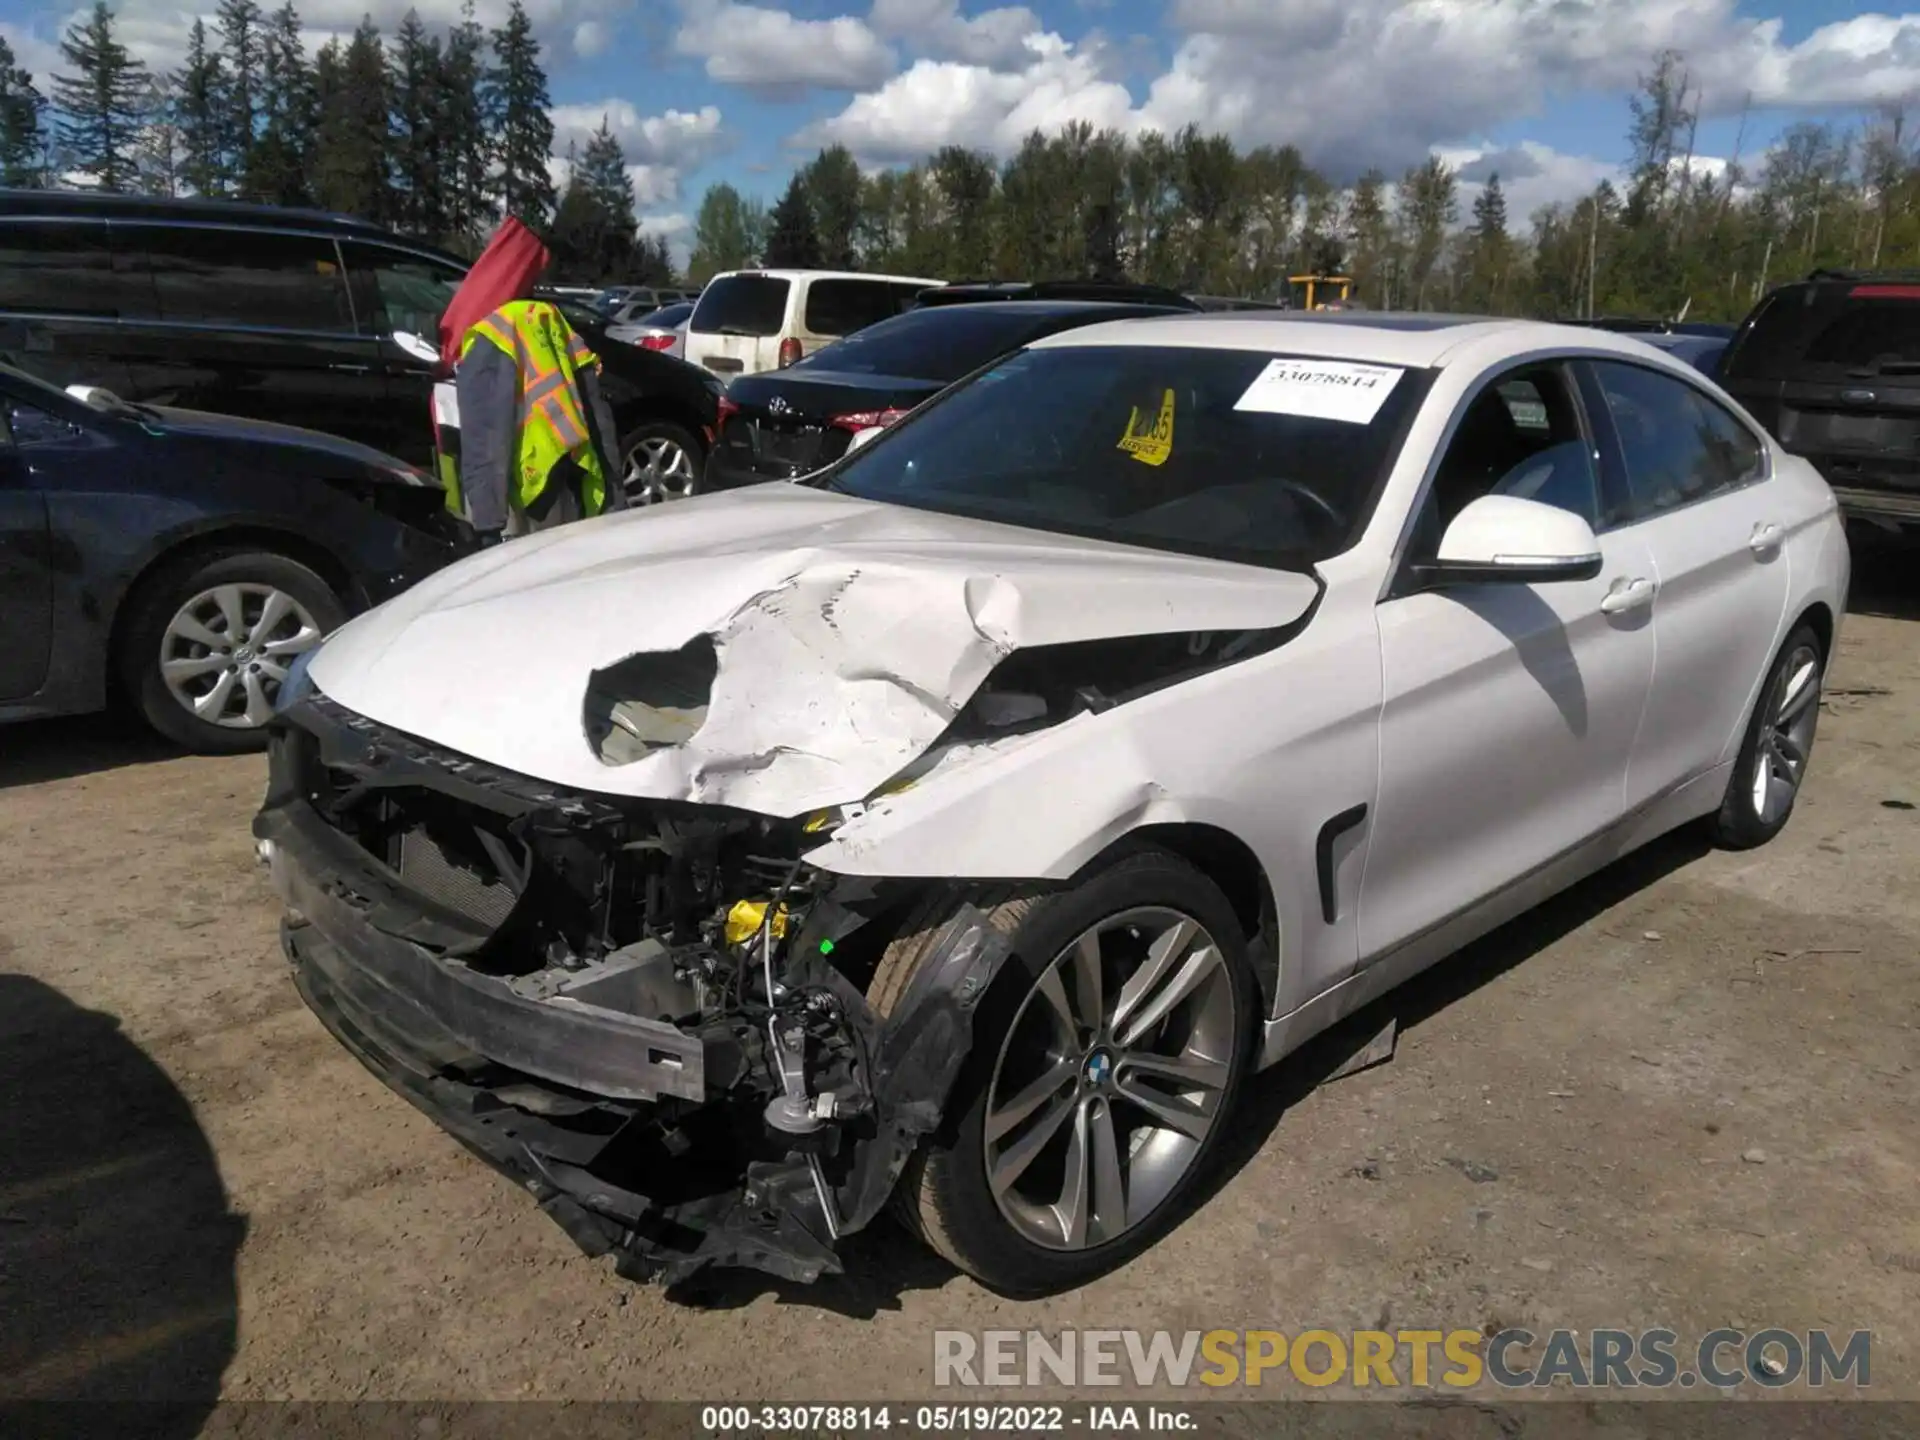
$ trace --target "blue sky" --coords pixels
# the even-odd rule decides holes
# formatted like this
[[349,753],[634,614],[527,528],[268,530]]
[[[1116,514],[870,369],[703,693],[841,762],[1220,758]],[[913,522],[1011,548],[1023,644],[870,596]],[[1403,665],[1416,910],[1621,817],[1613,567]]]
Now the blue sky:
[[[1662,46],[1685,54],[1703,114],[1697,150],[1711,164],[1739,151],[1750,165],[1794,119],[1860,117],[1870,105],[1920,96],[1920,13],[1858,11],[1843,0],[1025,0],[525,0],[546,46],[562,151],[608,116],[627,153],[645,224],[684,245],[702,191],[722,180],[769,201],[819,143],[844,141],[868,167],[901,163],[950,141],[1007,153],[1026,130],[1080,119],[1130,130],[1196,125],[1230,134],[1239,145],[1292,142],[1337,179],[1373,163],[1393,174],[1437,151],[1473,182],[1498,169],[1515,214],[1586,191],[1624,159],[1628,93]],[[457,19],[461,0],[296,0],[314,41],[351,28],[367,10],[389,34],[409,7],[435,27]],[[118,0],[123,31],[138,53],[159,67],[175,62],[197,7],[174,0]],[[53,45],[78,0],[50,9],[0,0],[0,29],[30,69],[43,73],[57,65]],[[507,0],[475,0],[482,23],[497,22]]]

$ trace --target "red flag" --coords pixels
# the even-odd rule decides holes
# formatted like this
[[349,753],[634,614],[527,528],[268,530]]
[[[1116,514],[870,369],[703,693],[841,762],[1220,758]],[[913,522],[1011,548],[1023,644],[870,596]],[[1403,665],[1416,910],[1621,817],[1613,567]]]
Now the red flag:
[[439,329],[440,355],[444,370],[450,374],[459,356],[460,345],[468,329],[505,303],[529,297],[532,286],[549,262],[551,255],[536,235],[511,215],[504,220],[470,270],[441,317]]

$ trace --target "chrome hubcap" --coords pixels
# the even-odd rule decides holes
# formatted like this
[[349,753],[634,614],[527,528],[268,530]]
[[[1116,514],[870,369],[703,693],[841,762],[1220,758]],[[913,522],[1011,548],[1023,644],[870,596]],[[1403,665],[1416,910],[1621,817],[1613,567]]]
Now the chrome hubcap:
[[659,436],[639,440],[628,453],[623,474],[623,483],[631,505],[650,505],[689,496],[694,492],[696,476],[692,458],[683,447],[671,440]]
[[1192,1165],[1217,1120],[1236,1052],[1240,1022],[1225,958],[1210,933],[1190,915],[1155,906],[1122,912],[1089,929],[1051,962],[1020,1007],[996,1061],[985,1105],[984,1154],[989,1186],[1002,1215],[1023,1237],[1049,1249],[1080,1250],[1110,1242],[1142,1222],[1165,1200]]
[[225,728],[248,729],[262,726],[272,715],[274,701],[292,658],[318,644],[323,634],[308,610],[293,597],[267,584],[238,583],[216,586],[193,597],[176,612],[162,637],[159,660],[162,678],[176,701],[199,719]]
[[1769,721],[1762,730],[1751,777],[1751,799],[1756,816],[1770,824],[1778,819],[1790,808],[1803,779],[1817,721],[1822,677],[1819,656],[1810,646],[1799,646],[1789,657],[1773,694],[1767,697]]

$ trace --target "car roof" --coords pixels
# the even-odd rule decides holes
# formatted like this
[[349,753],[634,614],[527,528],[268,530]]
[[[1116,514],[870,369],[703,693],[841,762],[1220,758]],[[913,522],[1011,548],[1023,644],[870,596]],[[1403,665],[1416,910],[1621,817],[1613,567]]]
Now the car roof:
[[933,286],[945,284],[940,279],[873,272],[862,272],[826,269],[765,268],[733,270],[716,274],[708,283],[738,276],[756,276],[789,280],[806,279],[832,279],[865,280]]
[[1627,358],[1648,353],[1639,338],[1599,330],[1521,319],[1408,312],[1294,312],[1237,311],[1208,312],[1126,320],[1072,329],[1035,342],[1035,348],[1112,345],[1163,346],[1261,351],[1424,368],[1444,367],[1453,354],[1480,341],[1497,341],[1497,347],[1517,355],[1540,349],[1619,353]]

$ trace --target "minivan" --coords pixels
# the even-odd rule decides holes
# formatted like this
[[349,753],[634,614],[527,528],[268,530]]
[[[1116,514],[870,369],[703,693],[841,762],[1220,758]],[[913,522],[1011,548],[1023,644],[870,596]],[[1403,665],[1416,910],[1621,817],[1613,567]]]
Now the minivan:
[[[423,467],[433,464],[431,394],[439,317],[467,272],[459,258],[355,219],[321,212],[227,202],[0,189],[0,359],[58,386],[94,385],[130,401],[286,423],[360,442]],[[715,417],[717,381],[665,355],[589,339],[603,354],[628,491],[652,499],[661,463],[671,464],[675,496],[696,489]]]
[[784,367],[828,343],[911,308],[921,291],[944,284],[938,279],[817,270],[767,269],[726,272],[714,277],[703,290],[689,322],[685,346],[686,359],[722,376],[758,373]]

